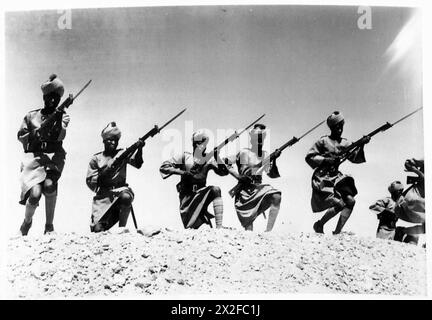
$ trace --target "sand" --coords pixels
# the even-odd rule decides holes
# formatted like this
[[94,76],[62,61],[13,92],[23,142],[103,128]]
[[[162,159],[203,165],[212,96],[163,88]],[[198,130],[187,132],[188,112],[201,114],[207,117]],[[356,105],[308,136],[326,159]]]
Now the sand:
[[57,234],[10,238],[7,250],[8,254],[6,271],[7,297],[27,299],[112,297],[144,297],[150,295],[249,294],[327,293],[349,294],[426,295],[426,249],[419,246],[384,240],[359,237],[353,234],[325,235],[310,233],[284,234],[248,232],[234,229],[215,230],[205,227],[198,230],[143,230],[145,235],[126,229],[96,234]]

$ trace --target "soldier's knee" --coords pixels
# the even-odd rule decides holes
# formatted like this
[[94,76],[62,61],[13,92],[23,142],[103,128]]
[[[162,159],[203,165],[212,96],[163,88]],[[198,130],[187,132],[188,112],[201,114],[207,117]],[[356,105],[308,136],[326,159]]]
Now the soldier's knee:
[[280,205],[281,201],[281,194],[273,194],[272,199],[272,204],[275,205]]
[[344,200],[346,207],[352,209],[354,208],[356,201],[353,196],[347,196]]
[[345,206],[346,205],[344,201],[340,200],[341,201],[337,201],[334,205],[335,206],[333,206],[336,212],[338,212],[342,210]]
[[216,186],[211,186],[211,192],[213,196],[213,197],[217,198],[215,197],[221,197],[221,191],[220,187]]
[[43,183],[43,190],[44,194],[51,194],[55,193],[57,189],[57,183],[50,179],[46,179]]
[[28,199],[28,203],[32,205],[38,205],[40,199],[42,194],[42,191],[39,185],[38,185],[34,187],[30,190],[30,191]]
[[118,200],[120,205],[128,207],[131,206],[133,199],[131,194],[126,192],[124,192],[119,196],[119,200]]

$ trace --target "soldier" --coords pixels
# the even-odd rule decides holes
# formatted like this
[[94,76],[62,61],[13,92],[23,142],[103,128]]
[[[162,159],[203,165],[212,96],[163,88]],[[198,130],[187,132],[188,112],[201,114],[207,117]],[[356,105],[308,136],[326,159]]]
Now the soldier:
[[[312,193],[311,204],[313,212],[319,212],[328,209],[322,218],[314,223],[313,228],[316,233],[324,233],[323,228],[328,221],[339,213],[340,215],[336,228],[332,234],[339,234],[352,213],[355,203],[354,197],[357,193],[354,180],[351,176],[342,174],[338,169],[339,165],[339,157],[345,149],[349,147],[351,143],[342,137],[343,128],[345,123],[343,115],[339,112],[335,110],[327,119],[327,124],[331,131],[330,135],[321,137],[310,149],[305,158],[306,162],[315,170],[312,177]],[[352,153],[348,160],[354,163],[361,163],[365,162],[363,146],[370,141],[370,137],[365,136],[360,147]]]
[[[242,186],[235,195],[235,208],[241,224],[246,230],[253,231],[253,221],[262,213],[264,214],[266,210],[270,208],[266,230],[267,232],[272,230],[280,209],[281,197],[281,191],[275,189],[268,184],[262,184],[262,174],[257,174],[257,164],[267,157],[267,152],[263,150],[263,144],[266,137],[266,126],[262,124],[255,124],[253,128],[250,132],[250,138],[251,148],[242,149],[236,156],[236,162],[238,170],[240,183]],[[280,157],[280,150],[275,150],[275,159],[271,161],[265,169],[265,171],[270,178],[275,178],[280,177],[276,163],[276,158]]]
[[207,210],[208,205],[213,201],[213,206],[216,228],[222,228],[223,214],[223,204],[220,187],[214,186],[207,186],[206,181],[209,170],[213,170],[217,175],[224,176],[228,174],[225,164],[218,164],[214,157],[207,159],[206,149],[209,139],[209,135],[206,130],[201,129],[192,134],[193,154],[186,152],[175,156],[169,160],[163,162],[160,169],[163,178],[172,174],[181,176],[181,180],[177,185],[177,190],[179,194],[181,219],[185,228],[198,229],[203,223],[212,226],[211,221],[212,216]]
[[416,177],[411,176],[407,177],[407,183],[412,185],[410,187],[403,191],[402,195],[397,202],[395,212],[399,219],[416,225],[409,227],[397,227],[396,230],[395,240],[418,245],[419,235],[425,233],[425,195],[424,172],[424,160],[411,158],[413,159],[407,159],[405,163],[405,171],[416,173]]
[[403,184],[399,181],[393,181],[388,188],[388,190],[390,193],[391,197],[386,197],[382,199],[378,200],[372,205],[368,208],[378,213],[377,216],[379,222],[376,234],[377,238],[389,240],[393,240],[395,236],[396,224],[398,218],[396,214],[395,215],[396,202],[402,194],[404,188]]
[[[54,231],[53,223],[57,196],[57,185],[65,164],[65,157],[66,153],[62,145],[70,118],[64,111],[60,112],[56,109],[64,92],[64,86],[61,80],[54,74],[49,77],[49,80],[41,85],[43,95],[44,105],[43,109],[38,109],[28,112],[24,118],[17,135],[18,139],[23,145],[25,154],[24,159],[21,165],[21,197],[19,203],[25,206],[25,215],[24,220],[20,228],[20,232],[23,236],[27,235],[32,223],[32,219],[42,194],[45,196],[45,202],[46,220],[44,234],[49,233]],[[41,128],[41,124],[50,116],[53,120],[50,125]]]
[[[126,163],[116,171],[112,171],[111,165],[116,158],[121,154],[121,149],[117,149],[121,133],[115,122],[111,122],[102,130],[101,135],[105,150],[94,155],[90,161],[88,168],[86,180],[87,186],[96,194],[93,199],[91,222],[90,228],[92,232],[99,232],[108,230],[118,222],[120,227],[126,227],[128,217],[131,210],[132,202],[134,198],[134,194],[132,190],[126,182]],[[142,149],[145,143],[139,139],[139,147],[133,156],[128,159],[127,163],[139,169],[143,165],[142,153]]]

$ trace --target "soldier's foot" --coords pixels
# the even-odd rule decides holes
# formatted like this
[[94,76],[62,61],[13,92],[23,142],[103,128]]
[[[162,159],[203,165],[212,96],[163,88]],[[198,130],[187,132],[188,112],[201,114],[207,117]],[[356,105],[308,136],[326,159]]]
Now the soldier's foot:
[[45,227],[44,234],[50,234],[54,233],[54,229],[53,224],[45,224]]
[[126,227],[119,227],[118,229],[113,232],[116,234],[121,234],[130,233],[130,230]]
[[145,236],[150,237],[151,237],[160,233],[161,231],[161,229],[157,228],[144,227],[144,228],[137,229],[137,233],[138,233]]
[[32,225],[32,221],[28,222],[27,222],[24,220],[20,228],[20,231],[22,236],[26,236],[27,235],[29,230]]
[[320,233],[322,234],[324,233],[323,226],[323,225],[320,220],[319,220],[314,223],[313,228],[316,233]]

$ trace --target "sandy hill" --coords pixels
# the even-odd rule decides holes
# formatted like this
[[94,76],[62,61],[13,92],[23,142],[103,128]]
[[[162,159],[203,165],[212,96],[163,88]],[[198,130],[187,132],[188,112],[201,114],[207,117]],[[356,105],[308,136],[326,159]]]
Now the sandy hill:
[[389,241],[363,238],[350,234],[337,235],[256,233],[228,229],[218,230],[203,228],[199,230],[174,230],[164,229],[153,235],[142,235],[133,231],[127,233],[71,234],[20,237],[9,240],[6,279],[10,287],[8,293],[10,297],[21,298],[128,296],[195,294],[326,293],[345,293],[411,295],[426,295],[426,250],[422,247]]

